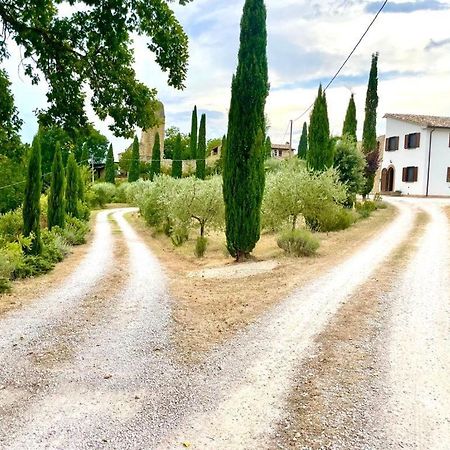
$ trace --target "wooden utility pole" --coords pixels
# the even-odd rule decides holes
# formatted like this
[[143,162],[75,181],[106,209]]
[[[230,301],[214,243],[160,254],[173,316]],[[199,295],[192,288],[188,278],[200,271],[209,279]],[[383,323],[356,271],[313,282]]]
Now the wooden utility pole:
[[293,151],[292,145],[293,137],[293,120],[290,120],[290,139],[289,143],[290,147],[290,152],[292,155]]

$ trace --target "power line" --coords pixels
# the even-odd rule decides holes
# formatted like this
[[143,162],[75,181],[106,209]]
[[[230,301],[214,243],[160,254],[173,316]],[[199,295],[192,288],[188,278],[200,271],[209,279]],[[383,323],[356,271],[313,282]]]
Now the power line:
[[[338,70],[326,86],[323,91],[324,92],[327,90],[339,75],[342,70],[353,55],[379,16],[385,7],[389,0],[385,0],[368,26],[360,38]],[[292,121],[296,122],[304,116],[308,112],[309,112],[314,105],[314,101],[305,111]]]

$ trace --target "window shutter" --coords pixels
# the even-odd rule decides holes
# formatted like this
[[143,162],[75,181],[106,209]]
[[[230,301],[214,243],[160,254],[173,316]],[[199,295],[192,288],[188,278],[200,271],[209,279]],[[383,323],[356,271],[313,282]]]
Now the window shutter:
[[414,177],[413,181],[416,182],[418,181],[418,167],[414,167]]
[[447,170],[447,182],[450,182],[450,167],[448,167]]
[[404,169],[403,167],[402,180],[404,182],[408,181],[407,180],[407,167],[405,167]]
[[404,146],[405,149],[408,149],[408,141],[409,135],[405,135]]
[[421,133],[417,133],[416,136],[416,147],[419,148],[420,146],[421,137]]

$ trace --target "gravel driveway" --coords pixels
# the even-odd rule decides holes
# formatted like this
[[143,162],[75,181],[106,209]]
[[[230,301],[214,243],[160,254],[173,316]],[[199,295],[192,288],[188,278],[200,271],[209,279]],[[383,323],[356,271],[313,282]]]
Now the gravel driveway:
[[[287,299],[224,345],[216,348],[205,362],[194,367],[183,366],[178,360],[170,343],[171,307],[164,274],[155,258],[123,217],[132,208],[99,213],[93,246],[79,268],[56,292],[37,300],[28,307],[0,318],[0,449],[148,449],[180,448],[182,442],[197,449],[251,449],[263,447],[272,432],[271,426],[280,416],[293,372],[305,355],[310,351],[315,335],[323,329],[336,311],[380,265],[386,256],[406,238],[416,212],[414,204],[398,202],[400,214],[381,234],[347,260],[312,283],[300,288]],[[404,280],[398,285],[401,293],[392,294],[399,310],[392,319],[392,360],[396,361],[414,345],[415,331],[423,338],[418,358],[404,358],[399,366],[392,365],[393,394],[401,397],[391,409],[397,418],[409,409],[437,436],[446,434],[445,409],[449,402],[447,341],[448,337],[448,250],[447,219],[437,206],[430,209],[434,219]],[[82,300],[108,272],[112,264],[113,240],[108,218],[111,214],[119,226],[128,247],[127,278],[123,290],[104,303],[89,325],[75,321],[79,327],[70,336],[71,353],[68,357],[57,359],[49,367],[36,364],[30,354],[40,342],[58,347],[60,340],[69,339],[56,331],[61,323],[73,320]],[[392,427],[392,434],[407,444],[421,439],[415,418],[411,426]],[[414,405],[415,383],[400,374],[411,371],[418,363],[420,368],[417,379],[424,388],[422,405]],[[434,275],[421,284],[430,274],[425,269],[430,259],[436,262]],[[436,294],[437,303],[431,308],[425,299],[430,292]],[[425,356],[431,346],[440,347],[430,359]],[[424,334],[431,323],[437,327],[430,337]],[[407,295],[407,282],[417,291],[416,295]],[[425,405],[431,405],[429,414],[419,415]],[[421,307],[417,313],[409,314],[416,302]],[[397,329],[411,326],[406,336]],[[405,439],[412,429],[417,431],[409,441]],[[427,442],[439,443],[432,435]],[[431,401],[438,393],[442,400]]]

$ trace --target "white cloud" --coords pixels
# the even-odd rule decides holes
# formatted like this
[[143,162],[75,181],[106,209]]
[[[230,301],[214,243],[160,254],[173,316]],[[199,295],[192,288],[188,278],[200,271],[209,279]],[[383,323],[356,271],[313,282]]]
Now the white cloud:
[[[271,125],[270,134],[274,141],[283,141],[288,120],[297,116],[311,104],[316,94],[319,80],[326,84],[374,16],[366,11],[370,0],[311,1],[301,0],[267,0],[270,80],[272,88],[267,104],[267,112]],[[362,129],[366,86],[371,53],[380,50],[380,74],[390,74],[387,78],[380,77],[379,88],[380,103],[379,118],[388,112],[420,113],[450,115],[449,99],[450,95],[448,49],[445,45],[429,48],[431,40],[439,42],[449,39],[450,9],[443,9],[397,14],[382,14],[342,73],[345,77],[351,75],[353,82],[344,83],[356,94],[359,124]],[[190,54],[189,71],[185,90],[181,92],[167,86],[166,75],[161,72],[141,37],[136,40],[136,70],[140,79],[150,86],[158,88],[159,96],[166,105],[167,126],[176,125],[186,132],[190,129],[191,110],[196,103],[201,111],[216,111],[223,114],[208,121],[208,137],[220,136],[225,132],[229,105],[231,77],[235,70],[239,36],[239,23],[244,0],[197,0],[183,7],[173,4],[177,14],[190,37]],[[13,85],[19,107],[29,129],[32,122],[30,113],[33,108],[45,106],[45,89],[15,79]],[[331,127],[334,133],[340,133],[350,91],[338,83],[327,92]],[[112,140],[117,151],[122,149],[128,142],[113,137],[105,125],[95,120],[96,125]],[[8,63],[10,73],[17,61],[17,53],[14,60]],[[379,119],[379,133],[383,133],[384,121]],[[296,137],[302,125],[302,120],[296,123]],[[24,137],[31,139],[27,130]]]

